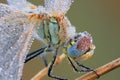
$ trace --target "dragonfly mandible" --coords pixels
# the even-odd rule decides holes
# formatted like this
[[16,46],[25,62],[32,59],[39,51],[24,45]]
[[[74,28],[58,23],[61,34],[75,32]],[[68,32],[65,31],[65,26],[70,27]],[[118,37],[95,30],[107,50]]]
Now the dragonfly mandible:
[[[31,20],[29,21],[35,25],[33,33],[33,36],[37,39],[44,42],[46,46],[32,53],[27,55],[26,59],[25,63],[26,62],[33,58],[41,53],[47,52],[51,52],[50,51],[54,53],[53,59],[50,64],[48,72],[48,76],[55,79],[63,80],[67,80],[66,78],[62,78],[58,76],[52,74],[53,66],[56,60],[58,53],[59,50],[61,49],[65,50],[63,52],[65,53],[68,59],[75,71],[79,72],[84,71],[91,71],[91,69],[80,64],[79,61],[88,59],[93,55],[95,47],[93,44],[92,39],[92,37],[88,32],[76,33],[75,28],[70,22],[66,16],[65,15],[69,9],[73,1],[74,0],[45,0],[45,6],[36,6],[29,2],[25,0],[7,0],[9,5],[14,8],[16,8],[21,11],[25,14],[28,15],[28,19]],[[75,64],[86,69],[83,70],[78,70]],[[47,67],[47,63],[45,59],[44,60]]]

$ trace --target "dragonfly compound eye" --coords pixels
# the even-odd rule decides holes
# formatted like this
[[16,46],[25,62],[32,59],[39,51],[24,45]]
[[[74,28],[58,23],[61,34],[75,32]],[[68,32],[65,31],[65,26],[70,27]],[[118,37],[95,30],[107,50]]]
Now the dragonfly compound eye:
[[92,42],[92,37],[89,33],[85,31],[86,32],[78,33],[78,35],[81,35],[76,39],[75,40],[77,41],[74,41],[74,44],[68,47],[67,50],[69,56],[73,58],[78,58],[79,56],[79,58],[83,56],[84,54],[85,57],[89,57],[92,56],[95,48]]
[[89,33],[85,31],[85,32],[80,33],[81,36],[78,38],[77,43],[77,49],[84,53],[85,52],[89,50],[91,45],[92,45],[92,37]]

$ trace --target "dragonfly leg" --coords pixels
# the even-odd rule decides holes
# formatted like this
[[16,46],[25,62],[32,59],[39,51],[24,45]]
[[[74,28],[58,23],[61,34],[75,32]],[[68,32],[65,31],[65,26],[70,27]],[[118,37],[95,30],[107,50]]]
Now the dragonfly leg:
[[54,49],[50,49],[48,46],[48,49],[47,47],[41,55],[40,53],[40,56],[42,59],[44,63],[45,67],[49,66],[48,65],[48,62],[46,58],[46,53],[54,51],[52,50]]
[[67,56],[68,59],[73,68],[76,72],[80,72],[79,71],[76,67],[71,59]]
[[48,63],[46,57],[46,52],[42,53],[44,54],[40,54],[40,56],[42,59],[46,68],[48,65]]
[[44,47],[43,47],[31,53],[27,54],[26,58],[24,63],[26,63],[32,59],[43,53],[47,48],[47,46],[46,46]]
[[97,72],[95,70],[91,69],[90,68],[78,63],[79,62],[76,62],[78,66],[79,66],[83,69],[79,71],[82,72],[88,72],[92,71],[96,74],[98,78],[100,77],[98,73],[97,75]]
[[50,65],[48,72],[48,76],[55,79],[62,80],[67,80],[69,79],[61,78],[58,76],[53,75],[52,73],[53,67],[54,69],[54,64],[56,60],[58,52],[58,47],[55,52],[55,56],[54,54],[53,59]]
[[92,71],[96,74],[98,78],[100,77],[97,73],[97,72],[92,69],[90,69],[90,68],[78,63],[76,60],[76,64],[82,68],[82,70],[78,70],[78,69],[74,64],[72,60],[67,56],[67,57],[73,68],[76,72],[88,72]]

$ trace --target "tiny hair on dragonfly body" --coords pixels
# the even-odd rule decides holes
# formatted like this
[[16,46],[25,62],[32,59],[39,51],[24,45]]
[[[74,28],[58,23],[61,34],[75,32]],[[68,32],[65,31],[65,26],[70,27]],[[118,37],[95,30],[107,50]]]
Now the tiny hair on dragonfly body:
[[[75,70],[75,71],[80,72],[94,71],[87,67],[80,64],[79,62],[83,60],[87,60],[88,59],[93,55],[95,47],[93,44],[92,40],[92,36],[87,32],[76,33],[75,27],[71,24],[69,20],[65,15],[70,8],[71,5],[74,0],[45,0],[45,6],[36,6],[26,0],[7,0],[8,4],[12,7],[16,8],[27,15],[30,22],[34,24],[35,26],[33,32],[33,37],[45,43],[45,47],[42,47],[42,48],[31,53],[26,56],[25,63],[29,61],[35,57],[41,54],[44,62],[46,67],[47,65],[47,61],[45,57],[45,53],[52,52],[54,53],[54,55],[50,65],[49,64],[48,75],[49,77],[60,80],[67,80],[66,78],[62,78],[58,76],[52,74],[54,66],[55,61],[58,56],[58,51],[63,50],[72,66]],[[85,69],[78,70],[76,66],[73,64],[77,64],[80,68],[81,67]]]

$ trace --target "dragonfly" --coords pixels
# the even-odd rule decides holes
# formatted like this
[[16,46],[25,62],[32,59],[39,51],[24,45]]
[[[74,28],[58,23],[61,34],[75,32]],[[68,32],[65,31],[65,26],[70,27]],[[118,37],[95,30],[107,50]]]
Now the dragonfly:
[[[49,77],[60,80],[67,80],[69,79],[58,77],[60,76],[54,75],[52,73],[54,66],[53,66],[59,53],[58,52],[62,50],[65,54],[72,66],[75,71],[80,72],[95,71],[81,64],[80,65],[80,61],[89,59],[93,54],[94,52],[95,47],[92,40],[92,36],[87,32],[82,32],[76,33],[75,27],[71,24],[69,20],[65,15],[69,9],[73,1],[74,0],[45,0],[45,6],[36,6],[26,0],[7,0],[8,4],[12,7],[20,11],[26,15],[28,15],[28,20],[35,26],[33,30],[33,37],[43,42],[47,46],[45,46],[34,52],[27,55],[26,58],[25,63],[29,61],[35,57],[39,55],[43,54],[42,58],[43,58],[45,65],[48,66],[46,58],[44,57],[44,53],[46,52],[50,52],[54,53],[54,54],[53,58],[49,67],[48,74]],[[85,68],[83,69],[78,69],[78,67]]]

